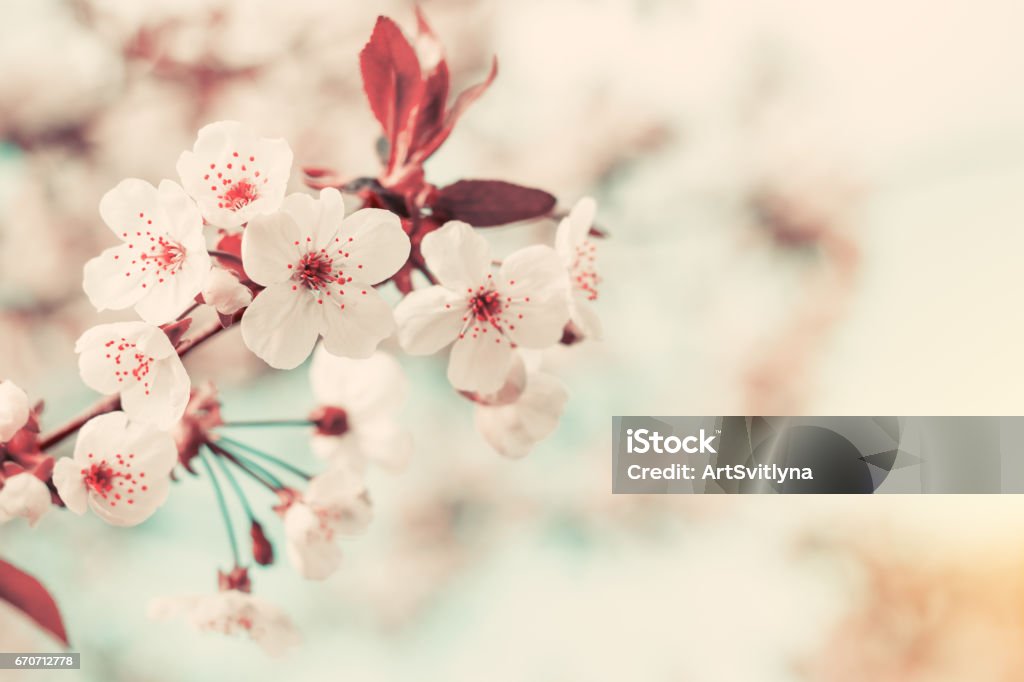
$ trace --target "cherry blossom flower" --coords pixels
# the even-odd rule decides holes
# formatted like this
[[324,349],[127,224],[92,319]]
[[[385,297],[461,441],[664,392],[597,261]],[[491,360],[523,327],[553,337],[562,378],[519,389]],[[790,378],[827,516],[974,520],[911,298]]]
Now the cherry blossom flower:
[[257,596],[235,589],[230,589],[211,594],[163,597],[152,600],[148,609],[148,617],[152,620],[167,620],[181,616],[192,626],[203,632],[215,632],[231,636],[245,634],[271,656],[280,656],[302,641],[293,621],[275,605]]
[[302,576],[314,580],[323,580],[335,571],[340,563],[341,553],[335,536],[356,534],[363,531],[372,519],[372,507],[361,475],[351,469],[338,466],[313,478],[304,494],[287,502],[283,512],[288,558]]
[[34,527],[39,520],[51,507],[51,497],[50,492],[45,483],[30,472],[22,472],[6,478],[0,489],[0,525],[16,517],[24,517],[28,522],[30,527]]
[[487,393],[498,389],[508,372],[515,347],[544,348],[558,342],[569,316],[566,300],[566,274],[554,249],[541,245],[528,246],[505,258],[496,278],[491,272],[491,254],[486,240],[464,222],[451,221],[423,238],[421,249],[427,265],[440,284],[408,294],[395,309],[400,343],[407,352],[418,355],[431,354],[452,343],[447,377],[458,390]]
[[248,287],[242,284],[236,277],[226,270],[221,268],[214,268],[209,275],[201,292],[205,302],[215,308],[220,315],[231,315],[248,305],[252,300],[252,294]]
[[12,439],[15,435],[27,422],[30,416],[30,407],[29,400],[25,392],[10,380],[0,381],[0,444]]
[[525,388],[516,400],[508,404],[496,405],[477,404],[475,414],[475,421],[478,429],[485,439],[499,454],[512,458],[520,458],[528,454],[535,444],[547,437],[556,429],[568,398],[568,393],[563,383],[556,377],[540,371],[531,371],[527,375]]
[[555,247],[569,275],[570,287],[569,307],[571,320],[584,337],[599,339],[602,335],[601,323],[590,302],[598,297],[598,286],[601,280],[596,269],[596,245],[588,238],[596,213],[596,203],[591,197],[585,197],[575,204],[567,217],[560,222],[556,235]]
[[394,331],[393,312],[371,285],[387,279],[405,263],[411,246],[396,214],[380,209],[362,209],[345,218],[341,193],[334,189],[324,189],[317,200],[303,193],[286,196],[280,213],[252,218],[244,233],[242,243],[242,256],[245,269],[251,280],[266,287],[253,301],[242,318],[241,329],[244,341],[253,352],[275,368],[290,369],[302,363],[312,351],[318,337],[322,334],[327,351],[335,355],[364,358],[372,354],[379,342]]
[[280,208],[287,187],[293,156],[290,146],[282,139],[259,138],[250,129],[235,121],[221,121],[206,125],[199,132],[193,150],[183,152],[177,163],[177,170],[186,191],[198,204],[203,216],[209,223],[226,228],[239,226],[260,214],[272,213]]
[[408,396],[408,382],[398,362],[389,354],[377,350],[369,359],[340,358],[329,353],[321,345],[314,354],[310,369],[310,380],[314,395],[321,407],[314,415],[330,413],[330,427],[318,427],[311,441],[313,453],[337,463],[342,462],[359,471],[364,471],[368,462],[373,462],[391,470],[399,470],[406,465],[412,451],[412,441],[409,432],[397,423],[395,416]]
[[171,321],[188,306],[200,291],[212,265],[202,231],[202,218],[196,206],[176,183],[164,180],[157,189],[140,179],[126,179],[104,195],[100,203],[100,214],[106,224],[123,244],[109,248],[85,265],[83,287],[93,306],[100,311],[108,309],[119,310],[133,306],[142,319],[152,324],[160,324]]
[[168,429],[181,418],[189,399],[191,382],[174,347],[162,329],[143,322],[123,322],[99,325],[87,330],[76,342],[75,350],[79,355],[79,368],[83,381],[91,388],[103,394],[120,394],[122,408],[132,420],[151,424],[161,429]]
[[170,480],[169,475],[178,459],[173,437],[147,425],[129,422],[126,413],[118,411],[94,417],[83,426],[76,441],[73,457],[60,459],[54,468],[53,481],[61,498],[69,510],[81,516],[89,508],[104,521],[116,526],[133,526],[141,523],[150,517],[168,496]]

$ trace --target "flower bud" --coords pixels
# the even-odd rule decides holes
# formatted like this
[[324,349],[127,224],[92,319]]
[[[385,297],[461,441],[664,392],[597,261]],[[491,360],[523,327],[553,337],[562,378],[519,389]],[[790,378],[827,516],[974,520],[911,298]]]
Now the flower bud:
[[45,483],[31,473],[23,472],[6,478],[0,490],[0,524],[16,517],[22,517],[26,519],[30,527],[34,527],[41,517],[50,510],[52,503],[51,494]]
[[28,398],[24,391],[11,381],[2,381],[0,385],[0,443],[6,442],[12,439],[17,432],[28,422],[30,414],[30,407]]
[[250,304],[252,300],[252,292],[234,276],[224,269],[214,268],[209,274],[202,292],[203,299],[207,304],[212,305],[221,315],[231,315]]
[[262,528],[261,524],[257,521],[253,520],[251,525],[250,532],[252,543],[252,549],[253,557],[256,563],[262,566],[272,565],[274,559],[274,551],[273,546],[267,538]]

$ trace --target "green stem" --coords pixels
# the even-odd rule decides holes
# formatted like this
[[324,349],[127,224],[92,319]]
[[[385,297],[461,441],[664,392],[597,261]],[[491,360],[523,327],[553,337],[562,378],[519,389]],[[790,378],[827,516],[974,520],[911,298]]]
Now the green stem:
[[250,522],[255,521],[255,517],[248,500],[241,486],[236,478],[232,473],[221,457],[214,458],[224,476],[229,482],[240,501]]
[[279,479],[260,465],[243,456],[230,452],[213,442],[207,441],[206,446],[219,455],[236,465],[238,468],[273,492],[276,492],[285,486]]
[[205,453],[200,453],[199,458],[202,462],[206,470],[214,489],[220,511],[225,524],[231,547],[235,567],[240,565],[240,557],[235,533],[227,508],[223,492]]
[[236,447],[241,448],[254,455],[283,468],[300,477],[306,480],[310,480],[313,476],[308,473],[286,461],[262,451],[252,446],[225,436],[221,435],[220,439]]
[[276,426],[310,426],[314,423],[307,419],[281,419],[279,420],[246,420],[225,422],[221,427],[253,427]]

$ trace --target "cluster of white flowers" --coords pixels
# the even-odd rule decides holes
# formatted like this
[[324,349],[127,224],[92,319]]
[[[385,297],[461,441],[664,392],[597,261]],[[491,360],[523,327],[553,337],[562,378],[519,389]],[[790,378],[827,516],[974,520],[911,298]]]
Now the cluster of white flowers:
[[[367,207],[347,215],[341,192],[330,188],[311,194],[286,194],[293,154],[285,140],[260,138],[237,122],[218,122],[202,128],[192,150],[183,152],[177,164],[180,184],[166,179],[156,187],[137,179],[124,180],[102,198],[99,214],[120,242],[87,263],[82,286],[97,311],[133,309],[142,320],[100,324],[84,332],[75,344],[83,382],[110,399],[79,431],[73,456],[57,461],[51,481],[65,506],[77,515],[90,511],[111,525],[128,526],[145,522],[168,497],[172,471],[180,460],[186,467],[202,446],[278,492],[288,558],[302,576],[319,581],[334,573],[342,556],[337,537],[362,532],[374,515],[363,476],[370,464],[395,472],[407,465],[413,440],[396,418],[409,389],[399,363],[377,347],[396,332],[399,346],[412,355],[429,355],[449,346],[448,376],[452,386],[477,404],[477,424],[486,441],[506,457],[521,457],[556,428],[568,395],[560,381],[525,363],[523,352],[544,351],[567,337],[599,337],[600,325],[590,306],[598,282],[589,235],[595,211],[593,200],[581,200],[560,225],[553,245],[523,247],[495,267],[487,240],[466,222],[450,221],[425,236],[419,246],[433,285],[410,292],[393,310],[374,287],[395,275],[409,261],[411,244],[400,218],[390,211]],[[311,416],[313,453],[328,463],[326,472],[310,477],[289,464],[208,430],[223,425],[214,393],[195,392],[182,361],[192,311],[202,304],[213,308],[225,328],[239,321],[244,345],[273,368],[292,370],[312,355],[311,385],[319,406]],[[230,633],[244,631],[271,650],[273,633],[293,631],[282,615],[248,594],[248,583],[223,588],[219,596],[160,602],[156,613],[182,612],[201,628]],[[42,480],[26,473],[8,478],[0,493],[0,521],[19,514],[34,523],[49,504],[50,491]],[[27,402],[4,398],[12,389],[0,383],[0,437],[10,437],[28,418]],[[302,490],[285,485],[263,467],[229,451],[238,445],[309,479]],[[272,562],[273,550],[253,518],[254,559]],[[234,238],[235,253],[210,248],[209,226],[219,239]],[[174,438],[191,422],[188,448]],[[233,533],[229,532],[238,571],[238,553]]]

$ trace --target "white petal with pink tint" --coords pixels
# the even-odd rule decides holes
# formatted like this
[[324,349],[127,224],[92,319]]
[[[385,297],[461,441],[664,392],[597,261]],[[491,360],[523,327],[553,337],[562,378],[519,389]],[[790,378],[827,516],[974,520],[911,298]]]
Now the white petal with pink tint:
[[220,121],[203,127],[199,132],[193,150],[182,152],[177,164],[177,170],[186,190],[198,204],[206,221],[221,227],[235,227],[247,222],[256,215],[275,212],[280,207],[286,191],[293,157],[291,149],[283,139],[260,138],[242,124],[234,121]]
[[340,356],[356,358],[367,358],[374,352],[381,340],[391,335],[396,328],[392,310],[372,286],[354,283],[348,285],[330,287],[337,293],[334,300],[341,301],[341,305],[320,305],[322,317],[321,331],[324,346],[330,353]]
[[344,410],[348,429],[340,435],[314,435],[311,444],[315,455],[363,472],[370,461],[392,471],[401,470],[411,457],[412,441],[409,432],[397,422],[396,415],[407,398],[408,382],[398,362],[389,354],[378,351],[365,360],[336,357],[322,347],[315,351],[310,369],[310,380],[318,405]]
[[170,341],[161,329],[143,322],[125,322],[100,325],[85,331],[76,343],[75,350],[79,355],[79,368],[83,381],[91,388],[106,395],[119,394],[123,410],[135,421],[151,424],[161,429],[168,429],[181,418],[187,404],[191,388],[190,380],[178,355]]
[[483,285],[491,268],[491,251],[486,239],[464,221],[449,221],[441,227],[425,236],[421,244],[421,251],[428,267],[443,287],[458,291],[473,289]]
[[500,389],[509,370],[513,350],[517,345],[541,349],[558,342],[569,316],[566,275],[556,253],[548,246],[531,246],[509,255],[496,278],[491,272],[489,250],[484,239],[465,223],[451,222],[423,238],[424,254],[431,271],[441,284],[409,294],[396,308],[395,315],[399,326],[398,339],[404,350],[412,354],[429,354],[454,341],[449,362],[448,379],[460,390],[489,394]]
[[283,655],[301,641],[298,631],[289,617],[275,605],[257,596],[236,590],[226,590],[217,593],[202,595],[187,595],[157,598],[150,602],[147,612],[148,619],[160,621],[180,616],[199,631],[214,632],[230,636],[245,634],[263,649],[268,655],[276,657]]
[[246,346],[269,365],[278,369],[293,369],[302,363],[310,354],[320,333],[320,310],[315,299],[296,292],[291,284],[284,282],[271,285],[256,296],[243,315],[241,323],[241,332]]
[[473,392],[490,393],[500,389],[508,372],[513,355],[511,343],[499,334],[486,332],[486,326],[477,331],[469,331],[452,346],[447,375],[450,382],[456,389]]
[[0,444],[10,440],[28,421],[30,414],[30,406],[28,397],[22,389],[9,380],[0,382]]
[[282,369],[292,369],[308,357],[318,336],[323,336],[325,346],[331,353],[352,357],[367,357],[395,329],[392,311],[371,286],[372,282],[388,277],[404,264],[409,252],[409,239],[402,230],[398,217],[385,211],[366,209],[343,219],[343,203],[336,189],[324,189],[318,199],[295,194],[285,200],[280,213],[254,219],[244,232],[241,252],[246,271],[254,281],[268,288],[256,296],[242,318],[242,334],[247,346],[270,365]]
[[532,372],[528,375],[526,387],[517,401],[507,405],[495,406],[477,405],[475,417],[477,428],[492,447],[503,456],[514,458],[524,457],[541,440],[553,433],[558,424],[568,398],[568,393],[560,380],[543,372]]
[[54,470],[53,481],[61,498],[69,509],[79,515],[84,514],[87,507],[107,523],[119,526],[132,526],[144,522],[166,499],[169,491],[170,473],[177,461],[177,451],[172,436],[147,425],[129,422],[125,412],[112,412],[92,418],[80,430],[72,457],[58,460]]
[[254,282],[265,286],[289,280],[294,273],[295,262],[303,255],[308,234],[299,225],[290,213],[283,211],[269,215],[253,217],[243,233],[241,248],[241,253],[246,273]]
[[334,572],[339,565],[341,553],[337,543],[337,535],[358,533],[365,529],[372,518],[372,508],[361,476],[349,468],[335,467],[312,479],[301,500],[292,503],[284,513],[284,525],[287,541],[287,555],[300,574],[309,579],[322,580]]
[[596,202],[587,196],[577,202],[568,216],[561,221],[556,234],[555,248],[568,274],[570,294],[569,302],[571,319],[585,337],[600,339],[602,335],[602,329],[600,321],[590,303],[598,297],[598,286],[601,280],[596,268],[596,244],[588,238],[596,213]]
[[434,286],[408,293],[395,309],[395,317],[398,328],[399,343],[406,352],[417,355],[431,354],[452,343],[459,335],[465,324],[465,316],[467,304],[466,295],[440,286]]
[[507,334],[518,344],[528,348],[544,348],[559,342],[569,314],[565,273],[554,250],[547,246],[535,245],[513,253],[503,263],[500,272],[500,291],[507,302],[504,314],[507,322]]
[[410,242],[397,216],[389,211],[373,208],[365,208],[357,211],[343,220],[337,232],[337,242],[342,248],[337,251],[342,269],[348,270],[355,279],[371,284],[376,284],[386,279],[399,270],[407,261],[410,250]]
[[24,472],[5,478],[0,489],[0,525],[16,517],[21,517],[26,519],[30,527],[34,527],[42,516],[52,508],[50,492],[45,483],[31,473]]
[[231,315],[250,304],[253,298],[251,291],[232,274],[223,268],[214,268],[211,272],[202,291],[203,299],[207,304],[213,306],[220,315]]
[[142,318],[153,325],[171,321],[189,305],[202,287],[211,265],[202,230],[202,219],[196,206],[176,183],[164,180],[158,189],[139,179],[126,179],[104,195],[100,203],[100,213],[105,223],[123,243],[108,249],[88,262],[84,268],[83,289],[97,310],[118,310],[133,306]]

